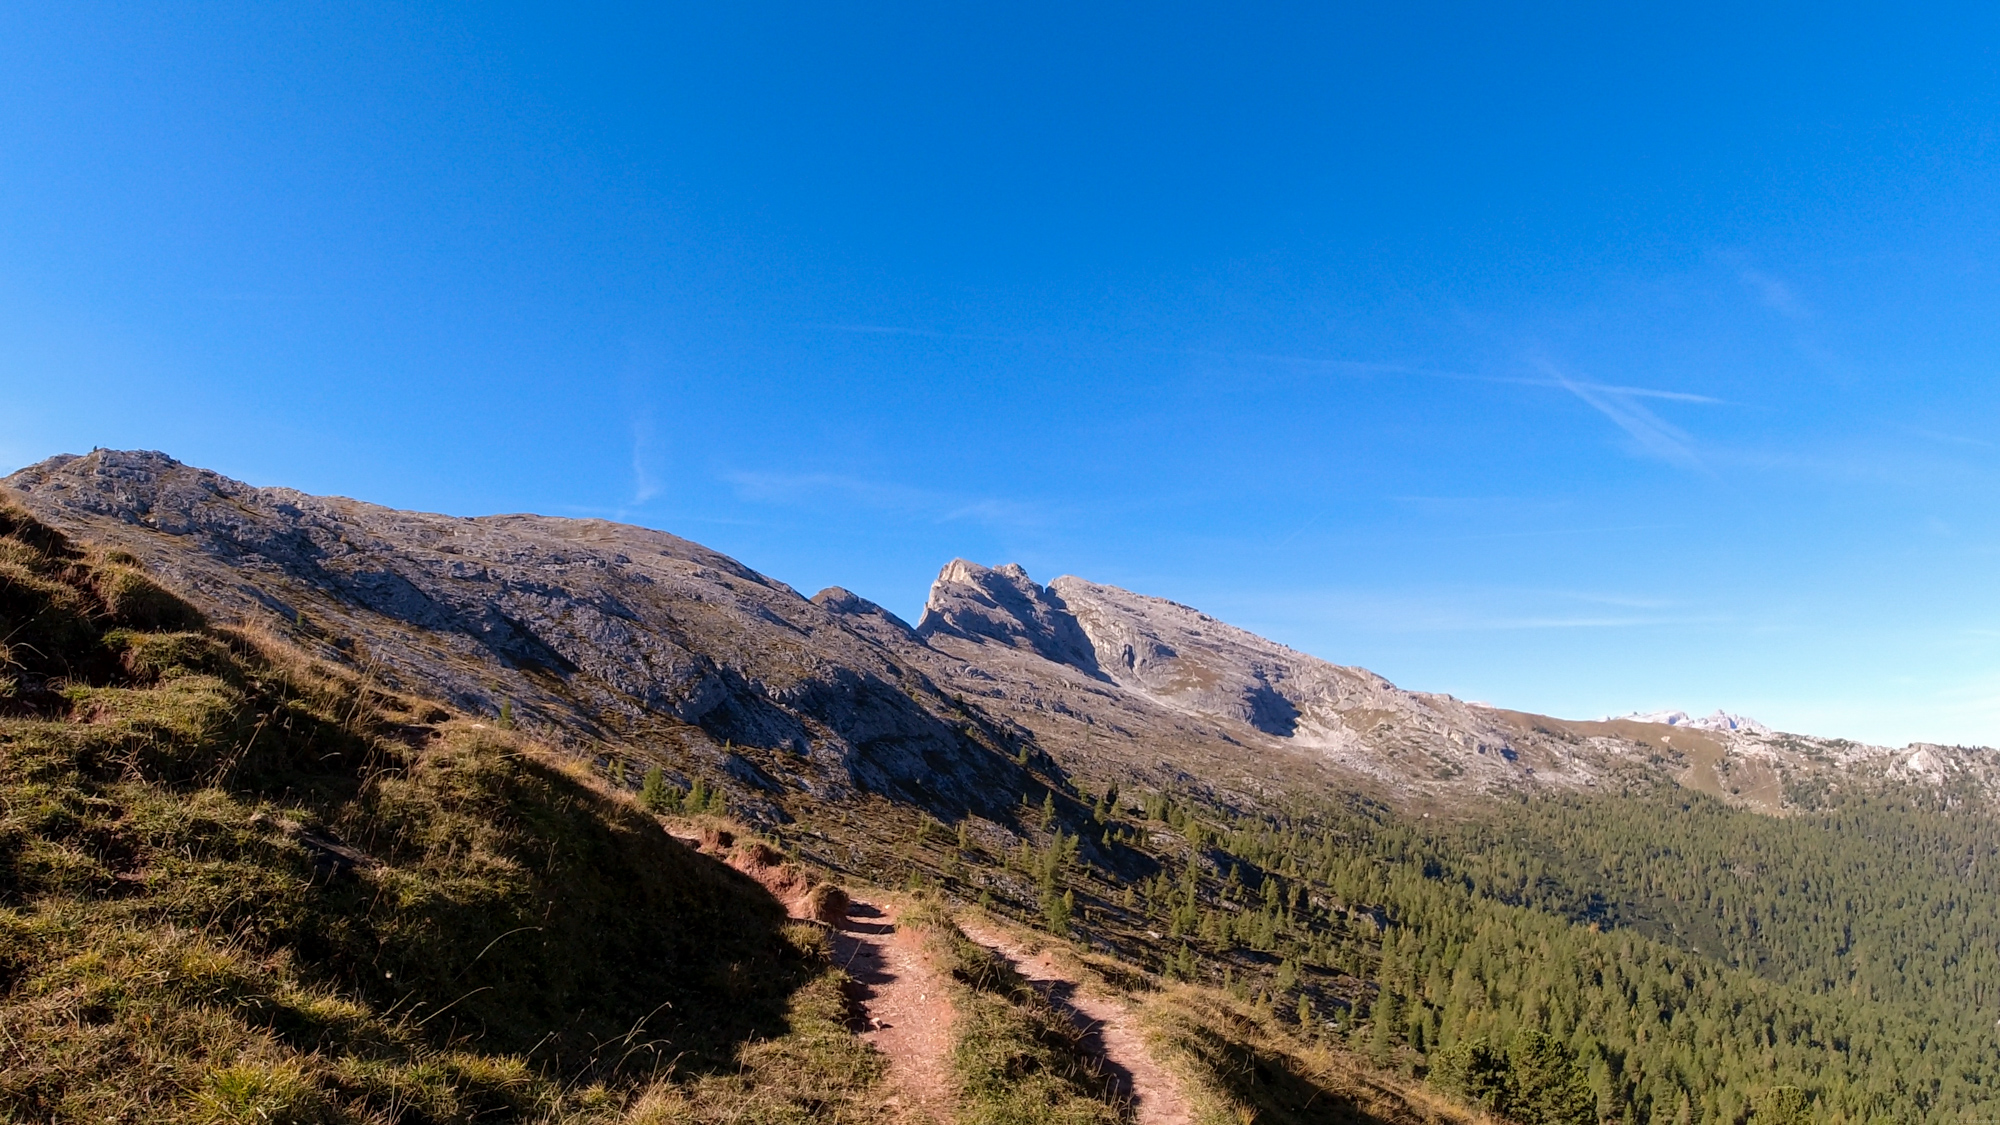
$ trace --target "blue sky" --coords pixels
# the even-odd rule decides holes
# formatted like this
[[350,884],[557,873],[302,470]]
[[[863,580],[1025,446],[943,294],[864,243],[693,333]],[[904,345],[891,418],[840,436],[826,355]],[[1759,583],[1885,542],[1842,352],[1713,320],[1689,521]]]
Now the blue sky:
[[1302,5],[957,6],[77,5],[0,10],[0,469],[94,446],[154,448],[244,479],[458,514],[524,510],[625,519],[700,539],[806,591],[840,583],[914,618],[930,578],[953,555],[1083,576],[1169,597],[1407,686],[1581,718],[1633,709],[1725,707],[1811,733],[2000,744],[2000,60],[1993,7]]

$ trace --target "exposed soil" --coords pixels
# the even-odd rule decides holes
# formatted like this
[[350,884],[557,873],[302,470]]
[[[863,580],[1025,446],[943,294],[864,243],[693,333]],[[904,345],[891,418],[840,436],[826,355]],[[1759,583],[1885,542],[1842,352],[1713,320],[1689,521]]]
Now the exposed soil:
[[1139,1032],[1138,1021],[1128,1004],[1115,998],[1083,991],[1074,976],[1061,968],[1048,950],[1033,955],[1003,932],[961,921],[961,929],[972,939],[1006,957],[1027,980],[1084,1032],[1084,1046],[1101,1058],[1105,1071],[1114,1079],[1118,1095],[1129,1103],[1136,1125],[1192,1125],[1193,1113],[1177,1077],[1159,1063]]
[[911,1119],[946,1123],[951,1118],[952,1088],[949,1063],[953,1014],[944,979],[923,956],[917,935],[900,928],[893,904],[858,899],[850,905],[847,918],[833,934],[835,960],[854,980],[851,994],[857,1005],[859,1036],[887,1056],[892,1092],[889,1103]]

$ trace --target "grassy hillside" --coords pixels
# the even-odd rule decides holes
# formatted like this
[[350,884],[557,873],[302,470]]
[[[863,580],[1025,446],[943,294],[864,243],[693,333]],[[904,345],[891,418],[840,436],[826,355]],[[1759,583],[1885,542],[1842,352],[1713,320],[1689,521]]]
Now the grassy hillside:
[[[92,1121],[463,1120],[484,1116],[556,1115],[617,1104],[661,1076],[646,1105],[683,1117],[751,1096],[760,1057],[787,1094],[830,1104],[866,1088],[875,1066],[845,1035],[839,989],[812,930],[787,926],[782,908],[755,882],[672,841],[651,817],[595,791],[506,731],[464,722],[305,661],[272,641],[213,627],[118,556],[93,556],[14,510],[0,514],[0,956],[0,1119]],[[815,1050],[811,1083],[781,1056]],[[831,1025],[839,1040],[827,1051],[809,1045]]]

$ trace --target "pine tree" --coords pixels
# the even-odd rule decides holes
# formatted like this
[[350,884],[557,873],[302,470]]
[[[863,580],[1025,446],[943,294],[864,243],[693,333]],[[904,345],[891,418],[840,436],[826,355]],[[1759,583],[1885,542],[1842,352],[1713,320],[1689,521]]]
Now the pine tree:
[[1594,1125],[1597,1119],[1596,1098],[1569,1047],[1539,1029],[1529,1029],[1517,1035],[1512,1050],[1513,1092],[1507,1112],[1529,1125]]
[[1371,1010],[1372,1025],[1369,1048],[1370,1057],[1378,1066],[1387,1064],[1393,1055],[1397,1032],[1402,1022],[1402,1000],[1395,992],[1385,992],[1376,1001]]
[[644,774],[639,800],[642,807],[657,814],[674,811],[679,802],[679,796],[666,783],[664,770],[655,765]]
[[1752,1125],[1810,1125],[1812,1118],[1811,1099],[1802,1088],[1787,1085],[1776,1087],[1760,1094],[1753,1102]]
[[1043,910],[1046,927],[1051,933],[1060,936],[1068,936],[1071,916],[1074,906],[1073,893],[1066,891],[1059,895],[1051,889],[1045,889],[1043,893]]

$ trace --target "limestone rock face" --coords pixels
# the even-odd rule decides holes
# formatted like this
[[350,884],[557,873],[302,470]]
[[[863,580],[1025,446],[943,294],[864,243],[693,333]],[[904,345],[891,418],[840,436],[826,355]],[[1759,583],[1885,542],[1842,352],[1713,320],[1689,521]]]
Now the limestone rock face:
[[1092,642],[1099,665],[1121,685],[1176,711],[1239,723],[1362,773],[1400,780],[1459,779],[1460,785],[1501,786],[1538,775],[1544,782],[1589,783],[1599,770],[1450,697],[1406,692],[1366,669],[1340,666],[1297,651],[1174,602],[1066,576],[1050,583]]
[[1299,703],[1279,685],[1293,686],[1300,663],[1323,664],[1177,603],[1065,576],[1050,584],[1071,610],[1094,648],[1097,664],[1123,685],[1148,694],[1169,705],[1236,719],[1268,734],[1289,738],[1298,732]]
[[925,639],[946,634],[974,641],[989,640],[1034,652],[1051,661],[1098,675],[1094,645],[1057,593],[1032,581],[1021,567],[1012,563],[993,569],[956,558],[944,568],[932,587],[916,633]]

